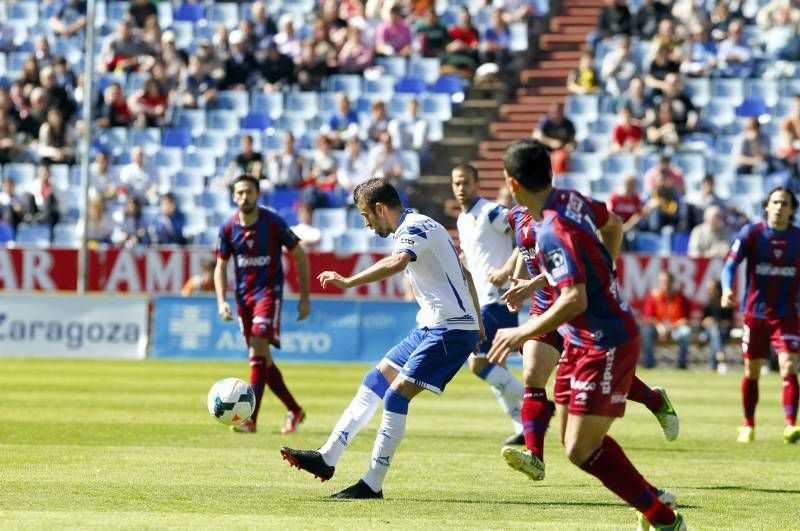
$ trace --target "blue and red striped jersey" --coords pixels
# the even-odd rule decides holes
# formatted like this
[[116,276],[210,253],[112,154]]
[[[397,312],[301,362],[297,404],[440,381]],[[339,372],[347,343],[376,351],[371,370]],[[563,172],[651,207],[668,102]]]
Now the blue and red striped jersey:
[[741,308],[746,316],[765,319],[786,318],[797,311],[797,294],[800,281],[798,274],[800,267],[800,228],[791,224],[786,230],[780,231],[769,228],[765,221],[745,225],[735,239],[728,254],[728,259],[733,260],[737,265],[746,259],[746,286]]
[[[525,262],[529,275],[533,278],[540,274],[540,270],[536,255],[536,235],[531,215],[527,208],[517,205],[509,211],[507,217],[509,225],[514,232],[516,244]],[[534,293],[531,314],[540,314],[547,310],[555,299],[555,291],[550,285]]]
[[610,349],[639,336],[637,323],[628,305],[620,296],[613,262],[609,253],[596,234],[597,227],[602,227],[608,222],[609,214],[603,203],[586,198],[574,190],[555,189],[547,200],[542,210],[542,219],[535,224],[538,243],[537,255],[541,269],[558,292],[565,287],[580,284],[585,284],[588,305],[586,311],[558,329],[567,342],[580,347]]
[[259,207],[258,218],[252,225],[241,226],[239,211],[220,227],[217,257],[226,260],[234,257],[236,292],[237,302],[241,305],[249,306],[266,297],[280,297],[283,285],[282,247],[292,250],[300,240],[291,230],[280,216],[268,209]]

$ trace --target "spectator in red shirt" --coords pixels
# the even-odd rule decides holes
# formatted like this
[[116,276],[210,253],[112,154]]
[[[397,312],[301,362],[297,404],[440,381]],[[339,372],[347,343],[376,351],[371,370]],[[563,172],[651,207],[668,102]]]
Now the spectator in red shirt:
[[642,320],[642,351],[644,359],[644,367],[653,368],[656,364],[654,349],[656,342],[664,342],[671,338],[677,342],[679,348],[678,357],[678,368],[686,370],[689,344],[692,332],[689,322],[689,303],[683,294],[674,289],[674,277],[670,272],[662,271],[658,278],[658,287],[652,290],[645,298]]
[[134,94],[130,99],[129,106],[136,116],[136,125],[139,127],[159,127],[163,126],[168,105],[168,94],[162,90],[157,81],[151,77],[145,83],[143,89]]
[[612,132],[612,140],[611,151],[615,153],[618,152],[629,152],[635,154],[639,151],[641,144],[643,134],[640,126],[636,124],[631,111],[628,107],[622,107],[619,112],[619,122],[614,128]]
[[661,176],[662,170],[666,170],[670,174],[674,186],[680,194],[685,193],[685,185],[682,171],[679,167],[672,165],[670,156],[666,155],[662,155],[657,164],[647,170],[643,179],[645,192],[651,191],[655,186],[656,182]]
[[637,190],[637,178],[633,174],[624,179],[621,189],[612,193],[608,201],[608,209],[623,220],[623,233],[628,232],[636,226],[641,218],[642,202],[639,194]]
[[460,6],[457,23],[449,31],[450,42],[446,46],[446,52],[445,63],[459,70],[466,69],[474,71],[478,63],[478,52],[480,41],[480,37],[478,31],[473,24],[470,12],[465,6]]

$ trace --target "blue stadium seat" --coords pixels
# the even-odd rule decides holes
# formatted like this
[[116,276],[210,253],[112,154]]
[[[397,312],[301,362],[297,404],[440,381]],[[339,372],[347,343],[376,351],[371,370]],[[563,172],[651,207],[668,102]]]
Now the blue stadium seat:
[[711,94],[712,98],[726,101],[730,105],[737,106],[741,104],[745,97],[744,90],[744,83],[742,79],[734,78],[715,78],[711,84]]
[[328,80],[327,84],[329,92],[345,92],[351,101],[355,101],[361,94],[362,76],[357,75],[339,74],[331,76]]
[[204,6],[200,4],[194,4],[182,3],[173,9],[173,20],[175,21],[190,22],[194,24],[199,22],[205,19]]
[[159,170],[170,176],[183,168],[183,149],[176,147],[162,147],[155,155],[154,164]]
[[131,72],[128,76],[126,86],[124,87],[125,91],[125,94],[130,95],[138,91],[143,89],[146,81],[151,77],[149,73],[137,72]]
[[399,79],[395,86],[395,92],[400,93],[421,94],[427,92],[427,86],[425,82],[421,77],[411,76],[406,76],[406,77]]
[[746,99],[756,99],[761,100],[769,107],[773,107],[780,98],[778,82],[776,80],[756,79],[750,79],[745,81],[745,95]]
[[[261,141],[262,149],[266,151],[272,151],[281,149],[283,144],[284,132],[282,131],[275,131],[273,134],[266,133],[261,137]],[[238,150],[238,143],[237,148]]]
[[284,113],[308,119],[312,118],[317,115],[319,111],[317,94],[313,92],[290,92],[286,94],[284,105]]
[[161,129],[157,128],[134,128],[129,130],[128,139],[129,149],[135,146],[142,147],[148,156],[152,156],[157,152],[161,145]]
[[602,172],[601,158],[597,155],[593,153],[574,153],[570,153],[569,162],[570,173],[578,175],[587,181],[600,177]]
[[731,125],[735,120],[735,113],[734,108],[729,101],[713,99],[703,110],[703,118],[711,125],[721,131]]
[[408,73],[407,62],[405,58],[401,57],[392,56],[390,57],[380,57],[376,58],[375,63],[383,67],[386,73],[396,78],[400,78],[405,77]]
[[177,113],[174,119],[174,123],[176,127],[186,128],[190,131],[192,136],[197,136],[206,131],[206,111],[202,109],[180,109]]
[[12,2],[7,8],[8,23],[11,25],[21,25],[27,28],[35,26],[39,20],[39,6],[38,2],[32,1],[21,1],[17,2]]
[[397,93],[391,99],[386,102],[387,114],[391,117],[395,117],[406,116],[408,105],[411,100],[417,99],[417,95],[413,94]]
[[354,208],[348,210],[347,215],[347,228],[351,229],[364,228],[364,219],[358,209]]
[[599,98],[595,95],[571,95],[566,98],[565,113],[569,118],[573,118],[587,122],[593,122],[599,117]]
[[174,127],[172,128],[165,128],[162,132],[161,143],[163,147],[169,147],[186,148],[192,145],[192,134],[189,128],[185,127]]
[[269,93],[257,92],[252,95],[251,107],[249,108],[254,112],[267,112],[273,120],[279,118],[283,113],[284,106],[282,93]]
[[400,157],[402,161],[403,171],[402,176],[405,181],[417,181],[420,177],[420,164],[419,155],[416,151],[410,150],[404,150],[400,152]]
[[128,14],[129,6],[129,2],[125,1],[109,1],[106,6],[106,15],[109,21],[120,21],[127,18]]
[[197,137],[196,137],[194,142],[195,146],[199,151],[211,153],[216,157],[221,157],[227,152],[227,138],[225,134],[217,131],[208,131]]
[[0,245],[7,244],[14,241],[14,230],[12,226],[6,222],[0,221]]
[[188,21],[182,21],[176,20],[170,25],[170,29],[175,33],[176,39],[176,46],[180,49],[185,49],[190,47],[194,42],[194,30],[193,23]]
[[213,153],[210,153],[202,151],[197,151],[193,153],[184,153],[183,166],[186,171],[191,174],[199,175],[203,177],[213,176],[216,172],[216,158]]
[[738,175],[735,180],[733,193],[740,197],[748,197],[755,201],[759,201],[764,193],[764,178],[760,175]]
[[69,186],[69,176],[70,166],[66,164],[51,164],[50,167],[51,177],[51,181],[56,188],[60,190],[66,190]]
[[760,99],[745,99],[736,109],[736,117],[758,117],[769,114],[769,109],[765,103],[765,102]]
[[635,235],[634,242],[634,248],[636,252],[648,254],[661,254],[664,252],[663,245],[663,240],[661,236],[656,234],[644,232],[640,232]]
[[312,225],[326,232],[335,234],[344,232],[347,228],[347,210],[344,208],[318,208],[313,211],[312,216]]
[[393,240],[390,238],[382,238],[375,234],[371,234],[369,240],[369,252],[383,253],[388,254],[392,252],[393,248]]
[[595,122],[592,123],[590,127],[592,134],[602,134],[610,136],[614,128],[618,122],[617,116],[613,116],[600,115]]
[[235,28],[239,22],[239,12],[238,8],[235,4],[215,2],[208,5],[206,13],[206,19],[209,26],[215,27],[220,24],[224,24],[229,30]]
[[715,143],[715,153],[719,155],[729,155],[733,152],[733,147],[736,141],[736,135],[717,135]]
[[674,232],[671,237],[671,253],[677,255],[686,255],[688,250],[688,245],[690,236],[690,232]]
[[227,189],[219,188],[210,188],[201,192],[198,198],[198,205],[204,207],[207,211],[227,213],[231,206],[231,202],[230,195]]
[[604,172],[619,175],[635,175],[637,171],[636,166],[636,157],[629,153],[618,153],[609,156],[603,164]]
[[800,79],[795,78],[793,79],[782,79],[778,81],[778,86],[779,98],[792,98],[796,95],[800,94]]
[[591,195],[591,180],[583,173],[577,173],[571,172],[554,176],[554,187],[576,190],[582,194],[587,195]]
[[304,134],[308,129],[306,119],[301,116],[290,116],[284,115],[279,118],[275,124],[275,128],[280,130],[292,132],[297,139]]
[[218,110],[227,110],[234,111],[235,114],[240,117],[247,115],[250,110],[250,97],[248,92],[244,91],[221,91],[218,96],[209,109]]
[[47,247],[50,243],[50,230],[48,226],[39,224],[20,223],[17,227],[15,238],[17,244],[23,246],[29,245]]
[[369,241],[372,235],[372,231],[365,229],[347,229],[346,231],[335,238],[336,251],[342,253],[364,253],[369,251]]
[[208,230],[207,215],[205,209],[199,206],[194,206],[196,207],[184,211],[186,222],[184,229],[184,236],[192,238]]
[[437,79],[431,88],[431,92],[436,93],[444,93],[450,96],[452,103],[459,104],[463,102],[465,98],[465,87],[460,77],[453,75],[443,75]]
[[240,119],[240,127],[243,129],[253,129],[263,131],[272,127],[272,120],[267,113],[253,112]]
[[207,129],[222,132],[226,134],[226,136],[231,136],[237,132],[240,128],[239,117],[229,111],[217,110],[212,111],[208,111],[206,117],[206,123]]
[[172,27],[174,22],[173,17],[172,2],[157,2],[156,4],[157,8],[158,14],[157,14],[160,27],[164,29]]
[[128,147],[128,129],[123,127],[115,127],[108,129],[98,130],[99,135],[96,140],[96,145],[106,152],[115,157],[127,151]]
[[413,56],[409,59],[408,70],[408,76],[415,76],[423,79],[427,85],[432,85],[440,77],[441,64],[439,58],[432,58]]
[[701,108],[709,103],[711,96],[710,82],[708,78],[686,78],[683,83],[684,88],[684,92],[691,100],[696,107]]
[[672,162],[679,167],[688,178],[695,180],[701,180],[706,173],[705,157],[700,153],[688,152],[678,152],[673,158]]
[[55,226],[53,232],[53,245],[63,247],[78,247],[80,244],[80,237],[77,225],[72,223],[60,223]]
[[364,80],[362,96],[367,95],[373,96],[370,101],[371,102],[376,97],[384,100],[385,101],[389,99],[394,95],[395,91],[396,78],[393,76],[386,75],[373,79]]
[[26,186],[34,181],[36,174],[36,167],[30,163],[8,163],[3,166],[3,177],[12,179],[16,183],[18,188],[24,186]]
[[450,97],[446,94],[428,94],[422,98],[420,106],[420,115],[427,119],[433,119],[441,121],[449,121],[452,117],[452,110]]
[[277,188],[270,193],[268,199],[268,205],[278,211],[287,208],[294,208],[300,199],[300,191],[296,189],[281,188]]

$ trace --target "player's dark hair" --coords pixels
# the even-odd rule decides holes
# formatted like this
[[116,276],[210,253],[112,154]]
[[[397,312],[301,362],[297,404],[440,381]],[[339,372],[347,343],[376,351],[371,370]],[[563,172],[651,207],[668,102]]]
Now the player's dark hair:
[[473,182],[478,182],[479,178],[478,170],[473,165],[466,163],[456,165],[453,169],[453,172],[462,172],[469,176]]
[[386,180],[382,178],[371,178],[356,186],[353,192],[354,203],[358,206],[359,202],[373,210],[375,204],[380,202],[388,207],[393,208],[402,207],[402,203],[396,189]]
[[796,213],[799,205],[798,200],[795,194],[788,187],[782,186],[778,186],[773,188],[772,188],[766,196],[762,203],[762,207],[765,211],[769,201],[769,200],[773,193],[780,192],[784,192],[789,195],[790,199],[791,206],[793,214]]
[[503,158],[504,166],[506,173],[518,181],[523,187],[532,192],[539,192],[552,185],[552,171],[550,158],[545,145],[534,139],[516,140],[506,148]]
[[232,194],[236,183],[243,182],[248,182],[252,183],[255,188],[256,192],[260,192],[260,184],[258,179],[252,175],[248,174],[240,174],[239,176],[235,177],[232,181],[230,185],[230,190]]

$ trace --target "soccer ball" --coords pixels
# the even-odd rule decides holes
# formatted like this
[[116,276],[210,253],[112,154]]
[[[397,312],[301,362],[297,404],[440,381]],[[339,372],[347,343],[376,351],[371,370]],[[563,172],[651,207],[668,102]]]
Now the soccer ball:
[[255,396],[249,384],[238,378],[226,378],[215,383],[209,391],[207,403],[209,413],[220,423],[231,426],[240,425],[251,416],[255,407]]

